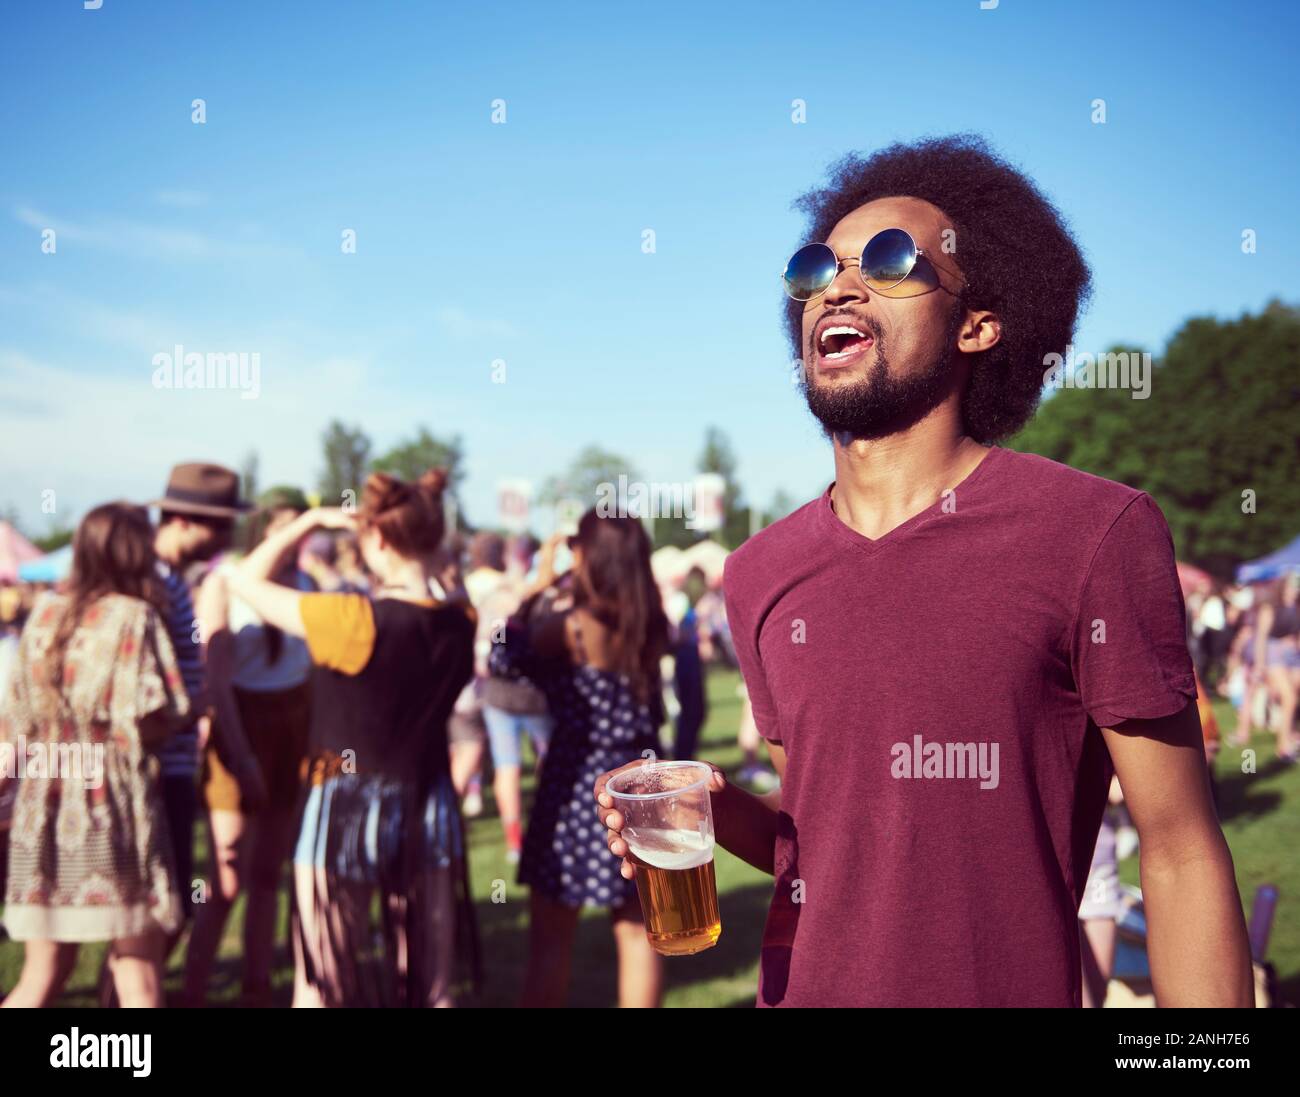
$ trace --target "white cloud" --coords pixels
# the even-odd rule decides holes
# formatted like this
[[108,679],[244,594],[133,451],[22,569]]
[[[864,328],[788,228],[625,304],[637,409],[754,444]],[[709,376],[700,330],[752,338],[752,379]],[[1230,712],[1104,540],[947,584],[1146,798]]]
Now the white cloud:
[[[273,352],[262,356],[259,398],[245,401],[237,390],[159,390],[153,386],[151,364],[143,359],[138,375],[102,375],[35,358],[16,349],[0,347],[0,504],[15,504],[24,523],[39,532],[48,520],[41,513],[41,491],[55,490],[59,521],[72,521],[99,502],[123,497],[145,502],[159,494],[171,464],[188,460],[212,460],[238,468],[248,451],[257,451],[263,480],[315,486],[321,461],[320,433],[330,417],[348,418],[370,389],[366,363],[357,359],[289,360]],[[397,414],[375,414],[368,403],[363,416],[368,430],[402,421],[410,412],[396,399],[382,401]]]
[[508,339],[518,337],[517,329],[507,321],[498,317],[472,315],[459,306],[444,306],[435,310],[433,317],[435,324],[443,333],[456,340],[465,341],[500,338]]
[[73,328],[81,334],[100,341],[115,351],[126,351],[151,357],[156,352],[167,349],[177,341],[178,325],[158,313],[115,307],[44,285],[38,285],[29,290],[0,286],[0,305],[20,311],[26,316],[41,316],[52,333]]
[[224,237],[183,229],[163,227],[136,221],[117,219],[88,222],[69,221],[26,206],[17,206],[13,212],[17,221],[40,231],[53,228],[59,240],[146,258],[178,261],[267,259],[292,254],[280,245]]

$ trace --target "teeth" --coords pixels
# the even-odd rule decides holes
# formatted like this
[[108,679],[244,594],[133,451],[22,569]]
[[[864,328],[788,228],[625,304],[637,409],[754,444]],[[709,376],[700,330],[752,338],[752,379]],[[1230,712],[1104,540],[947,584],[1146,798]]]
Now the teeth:
[[[828,337],[836,335],[852,335],[863,339],[867,338],[865,333],[853,326],[832,326],[823,331],[819,338],[819,344],[824,349]],[[843,351],[824,355],[828,358],[841,358],[852,351]]]

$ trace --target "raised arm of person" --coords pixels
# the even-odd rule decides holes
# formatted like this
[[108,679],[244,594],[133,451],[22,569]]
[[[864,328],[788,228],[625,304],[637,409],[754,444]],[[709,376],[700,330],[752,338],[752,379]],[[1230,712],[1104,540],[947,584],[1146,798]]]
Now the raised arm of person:
[[228,565],[222,565],[209,574],[199,589],[196,610],[208,685],[209,698],[215,714],[213,729],[217,749],[223,761],[239,783],[243,810],[254,813],[265,800],[266,792],[264,779],[243,727],[234,690],[234,638],[229,629],[229,592],[227,580]]
[[304,513],[268,536],[231,571],[228,581],[231,592],[247,601],[265,622],[292,636],[304,638],[307,632],[299,609],[304,592],[271,581],[281,560],[308,534],[317,529],[351,529],[354,525],[353,517],[339,508],[315,508]]
[[572,649],[571,638],[572,625],[567,615],[572,606],[572,599],[564,593],[546,607],[542,605],[542,598],[554,588],[561,578],[556,569],[555,558],[558,546],[566,537],[560,533],[554,533],[544,542],[538,552],[535,578],[523,589],[519,608],[513,618],[528,629],[528,648],[537,659],[545,660],[568,658]]
[[1132,720],[1102,730],[1132,819],[1139,836],[1141,886],[1147,923],[1147,948],[1156,1000],[1161,1007],[1253,1007],[1253,977],[1247,932],[1230,852],[1213,809],[1197,705],[1194,701],[1175,716],[1150,720]]
[[521,603],[505,622],[504,635],[493,640],[487,659],[489,673],[498,677],[531,679],[538,685],[561,661],[570,658],[566,642],[567,612],[555,612],[554,603],[544,606],[544,601],[554,582],[554,574],[547,569],[538,569],[546,572],[546,582],[541,576],[524,591]]

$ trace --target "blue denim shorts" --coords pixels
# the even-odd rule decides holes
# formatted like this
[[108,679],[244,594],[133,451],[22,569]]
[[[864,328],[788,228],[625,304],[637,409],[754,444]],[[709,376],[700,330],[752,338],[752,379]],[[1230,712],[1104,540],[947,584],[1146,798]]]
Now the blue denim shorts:
[[482,712],[487,730],[493,765],[497,769],[521,764],[522,736],[527,733],[533,743],[534,749],[539,757],[544,755],[551,733],[553,722],[549,714],[518,714],[484,705]]
[[1294,644],[1285,639],[1270,639],[1266,643],[1266,664],[1268,668],[1276,668],[1295,669],[1300,668],[1300,649]]

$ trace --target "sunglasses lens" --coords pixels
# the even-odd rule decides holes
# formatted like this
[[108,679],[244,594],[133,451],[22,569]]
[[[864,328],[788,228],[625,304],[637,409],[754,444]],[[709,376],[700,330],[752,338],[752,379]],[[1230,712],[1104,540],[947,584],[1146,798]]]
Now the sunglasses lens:
[[906,231],[899,229],[887,229],[875,235],[868,243],[863,253],[861,265],[863,279],[871,289],[890,289],[900,284],[911,272],[916,264],[917,252],[914,240]]
[[835,278],[838,268],[836,256],[830,247],[822,243],[813,243],[800,248],[790,259],[784,272],[784,283],[787,294],[797,301],[808,301],[824,292]]

